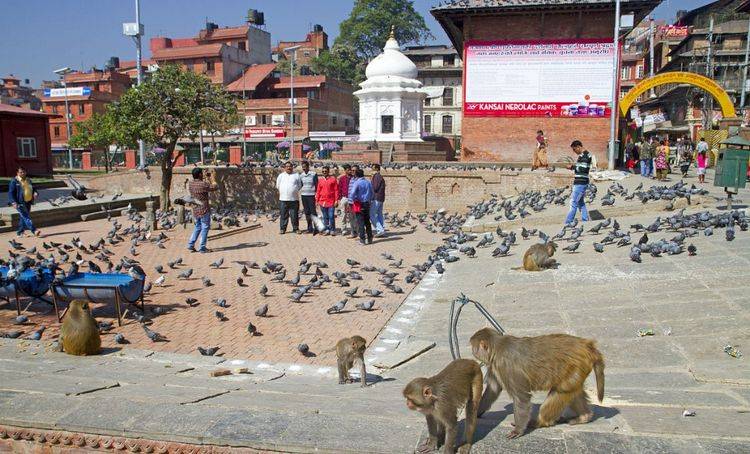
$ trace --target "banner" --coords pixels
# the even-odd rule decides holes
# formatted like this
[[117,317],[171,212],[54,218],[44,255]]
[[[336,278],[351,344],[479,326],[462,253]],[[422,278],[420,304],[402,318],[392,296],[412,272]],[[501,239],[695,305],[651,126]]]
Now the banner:
[[245,128],[244,137],[248,139],[253,138],[282,138],[286,136],[285,130],[282,128]]
[[68,88],[44,88],[44,97],[65,97],[67,92],[67,96],[86,96],[90,95],[91,91],[90,87],[72,87]]
[[531,116],[593,118],[601,118],[610,115],[610,105],[612,96],[614,45],[610,39],[595,40],[505,41],[468,41],[465,46],[464,105],[464,116],[477,116],[527,117]]

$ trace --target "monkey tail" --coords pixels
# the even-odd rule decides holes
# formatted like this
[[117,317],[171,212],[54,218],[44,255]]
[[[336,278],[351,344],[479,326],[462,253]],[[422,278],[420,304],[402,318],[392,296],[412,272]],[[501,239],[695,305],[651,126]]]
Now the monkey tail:
[[605,378],[604,373],[604,359],[601,353],[596,347],[595,343],[591,342],[589,346],[593,359],[593,371],[594,369],[597,385],[597,395],[599,402],[602,402],[604,397]]

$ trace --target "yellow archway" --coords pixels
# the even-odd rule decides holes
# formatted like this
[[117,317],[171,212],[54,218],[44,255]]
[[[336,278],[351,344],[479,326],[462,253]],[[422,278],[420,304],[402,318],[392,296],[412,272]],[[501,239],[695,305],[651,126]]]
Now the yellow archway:
[[706,91],[710,94],[719,102],[724,118],[736,118],[736,112],[733,104],[729,96],[723,88],[710,78],[698,74],[687,72],[666,72],[643,80],[631,89],[620,101],[620,111],[623,116],[627,115],[628,110],[640,95],[657,86],[668,84],[688,84],[702,89]]

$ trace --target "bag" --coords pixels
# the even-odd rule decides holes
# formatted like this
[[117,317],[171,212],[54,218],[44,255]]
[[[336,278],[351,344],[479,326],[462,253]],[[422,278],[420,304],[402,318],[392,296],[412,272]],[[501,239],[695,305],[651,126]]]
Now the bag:
[[360,213],[362,211],[362,207],[361,202],[357,201],[354,201],[352,205],[352,212],[356,213]]

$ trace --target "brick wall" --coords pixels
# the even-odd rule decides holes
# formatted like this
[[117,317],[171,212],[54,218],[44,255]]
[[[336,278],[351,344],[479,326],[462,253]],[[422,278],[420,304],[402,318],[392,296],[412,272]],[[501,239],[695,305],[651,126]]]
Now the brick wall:
[[[606,162],[607,143],[609,139],[609,119],[584,118],[580,119],[535,117],[526,118],[464,117],[462,127],[462,161],[530,162],[535,145],[536,130],[542,129],[551,142],[548,151],[550,163],[564,156],[572,156],[569,146],[573,139],[581,140],[588,149],[597,156],[598,162]],[[500,16],[479,16],[467,17],[464,26],[464,40],[498,40],[604,38],[611,37],[613,25],[613,15],[610,11],[581,13],[575,12],[557,12],[543,15],[537,14],[504,14]]]
[[[382,172],[386,182],[386,211],[403,213],[408,210],[415,213],[444,208],[453,212],[464,212],[467,206],[487,198],[492,194],[511,196],[523,190],[543,190],[569,185],[573,179],[570,171],[544,172],[528,172],[478,170],[474,171],[452,170],[387,170]],[[214,206],[230,203],[252,208],[276,209],[278,204],[275,183],[279,169],[244,169],[219,167],[214,169],[220,189],[211,196]],[[158,168],[152,167],[150,171],[151,179],[146,179],[144,172],[132,171],[120,171],[88,180],[87,187],[108,193],[117,192],[158,195],[161,176]],[[175,168],[172,183],[172,198],[186,194],[186,182],[190,180],[190,168]]]

